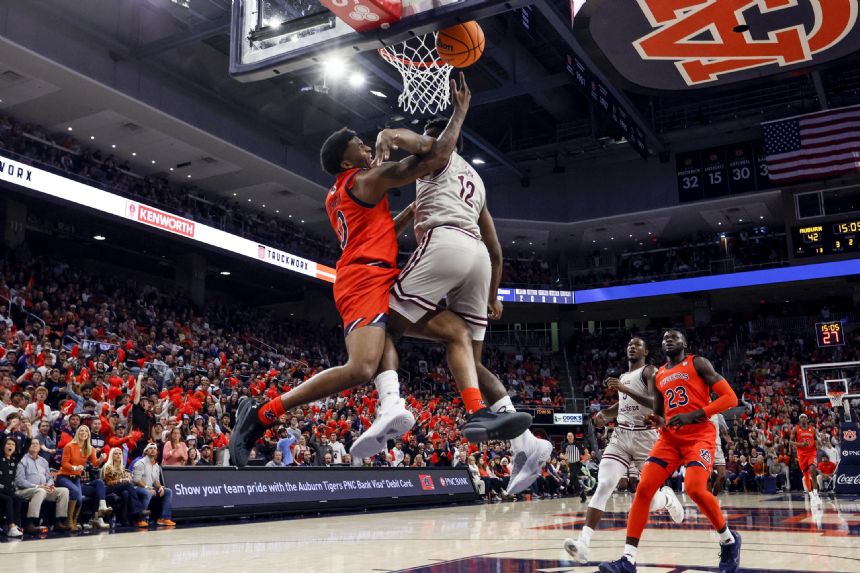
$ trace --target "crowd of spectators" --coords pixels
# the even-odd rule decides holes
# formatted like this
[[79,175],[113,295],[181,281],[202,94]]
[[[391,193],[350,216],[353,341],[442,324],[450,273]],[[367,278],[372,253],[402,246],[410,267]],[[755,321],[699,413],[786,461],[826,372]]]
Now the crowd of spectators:
[[[229,465],[227,443],[240,397],[268,399],[299,384],[322,369],[346,361],[340,328],[279,320],[245,307],[219,304],[199,309],[180,294],[118,278],[122,274],[87,270],[81,265],[36,258],[23,247],[0,266],[0,295],[10,303],[0,307],[0,432],[14,442],[12,458],[20,465],[32,443],[50,474],[52,491],[66,491],[72,527],[76,509],[90,505],[93,527],[103,527],[111,507],[118,523],[149,525],[148,508],[157,512],[159,525],[170,524],[170,493],[160,479],[160,465]],[[390,453],[353,461],[348,453],[353,440],[372,423],[377,401],[375,392],[368,385],[286,413],[255,446],[252,463],[263,465],[453,465],[465,453],[477,460],[479,476],[488,477],[487,497],[501,497],[510,462],[508,444],[470,444],[457,432],[466,415],[444,360],[444,350],[436,345],[418,343],[401,345],[401,377],[404,395],[418,423]],[[522,405],[564,406],[564,396],[550,369],[549,355],[535,349],[488,348],[484,363],[500,375],[515,403]],[[28,520],[28,532],[39,526]]]
[[598,250],[593,253],[582,270],[574,272],[573,282],[580,288],[618,285],[733,272],[787,264],[788,256],[785,235],[763,227],[755,227],[733,234],[703,234],[680,241],[664,242],[654,240],[636,250],[625,251],[616,255],[610,255]]
[[[748,338],[733,363],[727,359],[728,348],[745,324],[727,321],[721,324],[687,329],[692,353],[705,356],[713,362],[717,371],[723,373],[732,384],[741,401],[738,408],[726,414],[729,439],[722,444],[726,457],[726,491],[763,492],[771,482],[773,491],[802,490],[801,477],[795,452],[790,443],[791,432],[798,425],[800,414],[807,414],[811,426],[818,430],[821,442],[818,454],[821,486],[828,485],[840,460],[839,414],[825,401],[804,399],[800,368],[801,364],[860,361],[860,337],[838,351],[839,356],[832,356],[833,351],[818,349],[814,341],[803,335],[774,331]],[[625,348],[630,336],[644,337],[650,348],[650,362],[658,366],[663,360],[659,342],[660,329],[644,332],[615,331],[598,335],[581,334],[572,344],[574,350],[571,360],[577,393],[589,402],[591,412],[597,412],[617,401],[617,394],[606,388],[604,380],[627,370]],[[611,436],[612,428],[605,428],[594,435],[598,459]],[[676,488],[681,488],[682,470],[674,475]],[[860,401],[854,398],[852,408],[857,411]]]

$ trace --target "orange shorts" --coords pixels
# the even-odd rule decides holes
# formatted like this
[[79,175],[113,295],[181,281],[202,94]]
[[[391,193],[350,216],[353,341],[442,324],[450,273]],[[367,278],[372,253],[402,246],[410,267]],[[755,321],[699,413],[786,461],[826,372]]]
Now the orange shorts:
[[810,466],[817,465],[817,451],[808,451],[798,450],[798,464],[802,473],[806,473]]
[[343,320],[345,336],[359,328],[370,325],[385,326],[389,312],[389,292],[399,273],[398,269],[371,265],[351,264],[338,269],[333,291],[336,307]]
[[647,461],[662,466],[670,476],[680,465],[704,467],[708,472],[712,471],[716,444],[716,430],[710,422],[689,425],[676,430],[661,429],[659,438],[652,448]]

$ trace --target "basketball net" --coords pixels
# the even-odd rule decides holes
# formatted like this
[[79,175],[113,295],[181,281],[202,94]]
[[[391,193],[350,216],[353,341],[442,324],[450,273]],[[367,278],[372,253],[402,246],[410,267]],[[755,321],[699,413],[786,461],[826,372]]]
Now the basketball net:
[[412,38],[402,43],[383,47],[378,50],[381,57],[399,71],[404,87],[398,98],[400,108],[410,113],[436,114],[447,108],[450,102],[450,85],[449,78],[452,66],[442,62],[436,50],[435,33]]
[[831,390],[827,392],[827,395],[831,405],[834,409],[838,408],[842,406],[842,399],[845,393],[846,392],[840,391]]

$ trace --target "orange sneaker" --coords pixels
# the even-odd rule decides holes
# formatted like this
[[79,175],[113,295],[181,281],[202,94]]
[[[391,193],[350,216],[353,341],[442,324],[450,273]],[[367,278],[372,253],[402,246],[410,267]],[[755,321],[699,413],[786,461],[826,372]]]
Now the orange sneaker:
[[148,528],[149,526],[149,522],[145,520],[141,520],[137,522],[136,521],[135,526],[143,528]]
[[169,519],[159,519],[155,522],[159,525],[162,526],[175,527],[176,523]]

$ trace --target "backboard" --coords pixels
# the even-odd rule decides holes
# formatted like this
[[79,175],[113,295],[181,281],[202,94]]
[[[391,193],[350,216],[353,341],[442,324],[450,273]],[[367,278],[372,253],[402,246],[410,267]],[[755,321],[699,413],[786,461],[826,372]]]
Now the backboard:
[[[432,32],[444,27],[471,20],[477,20],[533,3],[534,0],[403,0],[402,19],[386,29],[380,28],[362,33],[357,32],[327,9],[317,0],[233,0],[231,30],[230,75],[241,81],[248,82],[271,78],[284,73],[298,70],[320,63],[326,58],[336,56],[346,57],[359,52],[374,50],[385,45],[402,42],[413,36]],[[363,0],[338,0],[360,6]]]
[[853,398],[860,397],[860,362],[844,362],[840,363],[810,364],[801,366],[801,376],[805,398],[811,400],[828,400],[828,390],[840,390],[846,393],[844,398]]

